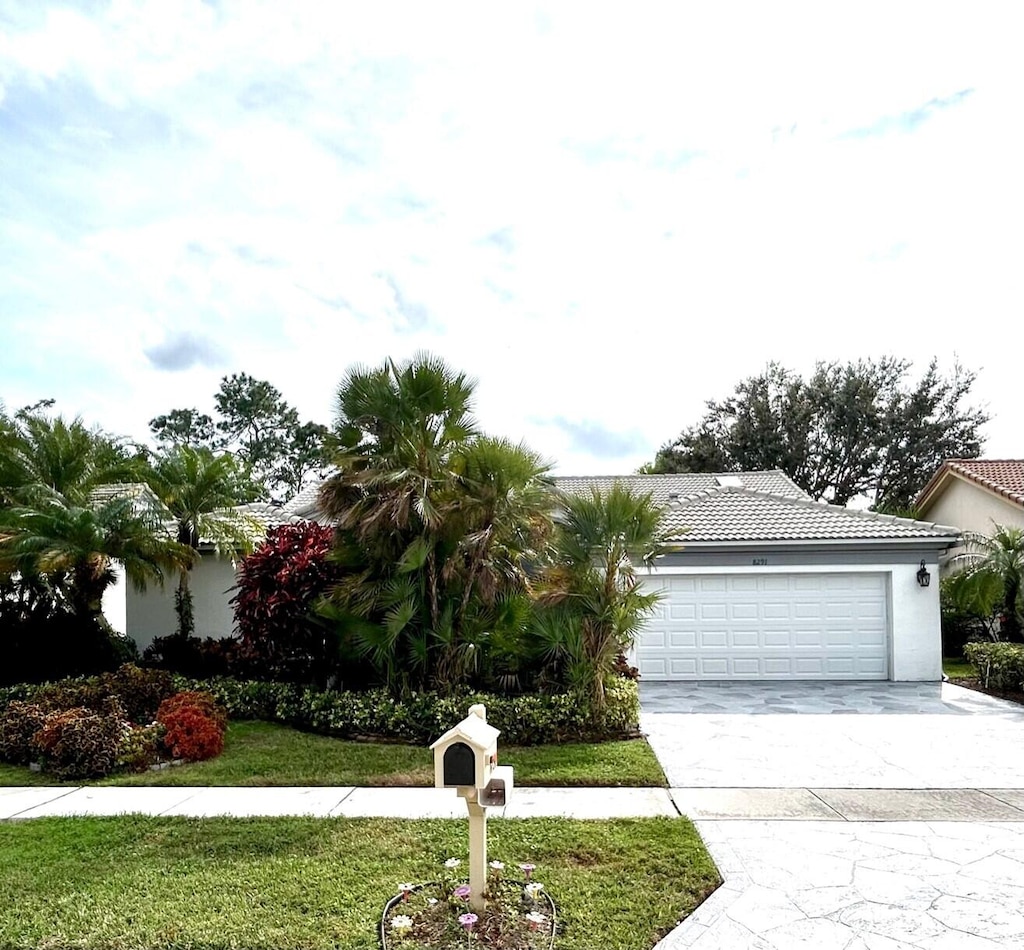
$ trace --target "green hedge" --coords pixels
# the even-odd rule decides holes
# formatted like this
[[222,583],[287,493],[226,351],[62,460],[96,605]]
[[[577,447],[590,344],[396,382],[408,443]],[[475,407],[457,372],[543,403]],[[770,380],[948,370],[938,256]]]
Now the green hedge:
[[397,701],[384,691],[352,692],[321,691],[285,684],[260,681],[241,681],[224,678],[200,681],[177,678],[177,689],[202,689],[212,694],[233,719],[256,719],[281,722],[303,730],[344,738],[379,738],[428,744],[466,715],[469,705],[480,702],[486,704],[488,722],[502,731],[502,742],[514,745],[532,745],[566,741],[602,740],[635,735],[639,716],[639,702],[636,682],[620,678],[608,683],[606,708],[595,714],[584,696],[574,693],[507,696],[472,693],[443,697],[433,693],[415,693]]
[[488,721],[502,732],[503,744],[533,745],[571,741],[595,741],[635,736],[639,719],[639,701],[636,681],[616,677],[606,684],[606,707],[596,713],[583,693],[573,693],[506,696],[467,692],[445,697],[434,693],[414,693],[398,701],[382,690],[363,692],[320,691],[290,684],[262,681],[242,681],[226,678],[199,680],[176,676],[168,683],[160,671],[142,671],[147,675],[139,677],[132,669],[128,675],[108,674],[104,677],[78,678],[38,686],[22,684],[0,689],[0,710],[12,701],[74,696],[76,705],[96,705],[82,700],[94,691],[99,698],[126,692],[136,703],[141,696],[151,701],[161,694],[196,689],[210,693],[232,718],[281,722],[306,731],[344,738],[374,738],[428,744],[466,715],[469,705],[479,702],[486,704]]
[[974,666],[983,687],[1016,691],[1024,690],[1024,645],[1001,642],[977,642],[964,645],[964,657]]

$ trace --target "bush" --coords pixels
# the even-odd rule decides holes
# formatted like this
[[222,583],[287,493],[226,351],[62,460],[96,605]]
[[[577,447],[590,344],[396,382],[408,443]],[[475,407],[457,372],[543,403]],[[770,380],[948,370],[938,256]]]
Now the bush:
[[155,669],[143,669],[133,664],[125,664],[112,673],[107,673],[100,677],[100,686],[108,695],[117,697],[124,706],[129,720],[138,723],[149,723],[154,719],[161,703],[174,694],[175,690],[173,676],[168,671]]
[[164,726],[158,723],[153,723],[148,725],[136,726],[124,730],[116,767],[135,773],[145,771],[159,760],[163,748]]
[[978,642],[965,644],[964,655],[978,673],[982,687],[1018,691],[1024,690],[1024,645],[1011,643]]
[[79,706],[49,715],[41,729],[36,733],[35,741],[42,755],[44,768],[60,779],[101,777],[116,769],[126,726],[123,716],[123,709],[115,700],[111,700],[103,712]]
[[209,692],[196,690],[189,690],[175,693],[161,703],[156,715],[157,720],[162,722],[166,720],[167,716],[184,708],[194,709],[214,721],[222,731],[226,730],[227,724],[227,716],[223,708],[217,704],[215,699]]
[[43,727],[50,711],[40,704],[15,700],[9,703],[0,714],[0,760],[14,764],[24,765],[39,758],[39,750],[34,741],[34,736]]
[[255,718],[281,722],[301,729],[342,738],[382,738],[427,744],[464,717],[470,704],[481,701],[487,705],[488,722],[501,730],[503,744],[530,745],[564,741],[593,741],[635,735],[639,716],[639,702],[636,682],[613,677],[606,686],[606,707],[595,713],[587,697],[581,693],[541,694],[508,696],[468,693],[442,696],[435,693],[414,693],[398,701],[383,690],[360,692],[319,691],[290,684],[215,680],[199,683],[178,679],[178,686],[183,689],[201,689],[213,695],[233,719]]
[[237,593],[232,600],[238,634],[247,656],[263,674],[277,680],[325,684],[337,671],[338,655],[334,635],[313,612],[314,604],[337,583],[341,576],[340,567],[328,559],[333,543],[333,529],[312,522],[276,526],[268,532],[266,541],[241,563],[238,574]]
[[155,638],[143,653],[144,665],[200,679],[222,676],[246,677],[255,671],[237,637],[213,638],[183,637],[176,635]]
[[191,761],[200,761],[215,757],[223,751],[224,731],[215,720],[205,715],[195,707],[184,705],[170,711],[160,721],[165,730],[163,741],[165,747],[173,758]]

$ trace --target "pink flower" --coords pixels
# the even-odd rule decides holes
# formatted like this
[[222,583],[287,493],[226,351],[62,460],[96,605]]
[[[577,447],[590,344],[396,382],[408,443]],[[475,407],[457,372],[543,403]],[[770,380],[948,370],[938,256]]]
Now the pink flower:
[[528,882],[532,873],[535,869],[535,865],[531,863],[522,863],[518,866],[523,872],[525,876]]
[[472,930],[473,926],[478,920],[478,916],[473,913],[465,913],[460,915],[458,919],[461,926],[468,930]]
[[454,897],[464,900],[468,899],[471,892],[469,885],[461,885],[454,889],[452,893]]

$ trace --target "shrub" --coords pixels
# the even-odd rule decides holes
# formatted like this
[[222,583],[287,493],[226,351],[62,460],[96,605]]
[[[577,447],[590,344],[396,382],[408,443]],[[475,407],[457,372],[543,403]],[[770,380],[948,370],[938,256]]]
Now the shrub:
[[216,721],[205,715],[193,706],[181,706],[167,713],[160,721],[166,730],[163,740],[165,747],[173,757],[193,761],[200,761],[215,757],[223,751],[224,733]]
[[175,693],[173,677],[168,671],[155,669],[143,669],[133,664],[125,664],[115,671],[100,677],[100,686],[109,695],[116,696],[124,706],[129,720],[138,723],[147,723],[153,720],[161,703]]
[[140,772],[145,771],[159,760],[163,748],[164,726],[158,722],[147,725],[131,727],[123,731],[117,764],[118,767],[131,772]]
[[512,696],[466,693],[451,695],[422,692],[397,700],[383,690],[360,692],[322,691],[280,683],[215,680],[199,683],[178,679],[181,689],[201,689],[213,695],[233,719],[256,718],[284,723],[302,729],[343,738],[374,737],[421,743],[430,742],[465,716],[470,703],[486,703],[489,723],[502,730],[503,743],[529,745],[563,741],[591,741],[635,735],[639,716],[639,702],[636,682],[612,677],[606,685],[606,706],[600,711],[595,711],[586,695],[577,692]]
[[43,684],[37,688],[33,697],[35,701],[51,710],[64,710],[83,707],[96,711],[101,710],[110,695],[109,686],[99,677],[76,677]]
[[34,737],[42,756],[45,769],[61,779],[102,777],[112,771],[117,765],[126,726],[122,708],[115,700],[111,700],[103,711],[80,707],[68,709],[50,714],[41,728]]
[[223,708],[217,704],[210,692],[195,690],[177,692],[163,701],[156,714],[156,718],[162,722],[166,720],[167,716],[182,709],[189,708],[194,709],[214,721],[223,732],[227,727],[227,716]]
[[1024,690],[1024,645],[1012,643],[979,642],[966,644],[964,648],[964,656],[975,667],[983,687],[1016,691]]
[[338,670],[337,648],[332,634],[313,613],[314,604],[336,584],[342,575],[339,566],[328,559],[333,543],[333,529],[312,522],[276,526],[268,531],[267,540],[241,563],[238,574],[237,593],[232,600],[238,634],[247,656],[266,675],[278,680],[325,683]]
[[195,678],[207,678],[219,676],[231,676],[246,677],[254,671],[238,637],[213,638],[183,637],[176,635],[155,638],[143,655],[143,662],[148,666]]
[[49,712],[43,705],[16,700],[9,703],[0,714],[0,760],[14,764],[23,765],[38,758],[39,751],[33,737],[43,726]]

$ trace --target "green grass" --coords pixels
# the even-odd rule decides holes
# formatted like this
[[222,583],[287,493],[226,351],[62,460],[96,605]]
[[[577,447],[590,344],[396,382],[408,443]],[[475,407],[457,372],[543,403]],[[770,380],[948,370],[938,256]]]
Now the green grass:
[[[0,824],[0,946],[7,948],[73,947],[91,950],[262,948],[371,950],[378,946],[375,928],[384,904],[400,882],[437,880],[441,861],[450,856],[466,857],[466,822],[353,819],[182,819],[129,817],[93,819],[52,818]],[[691,824],[683,818],[602,821],[558,819],[492,820],[489,825],[489,856],[512,864],[529,859],[556,902],[566,928],[557,945],[562,950],[647,950],[714,889],[720,878]]]
[[[433,784],[432,753],[424,746],[352,742],[300,732],[280,725],[260,722],[233,722],[229,726],[223,755],[211,761],[133,775],[113,775],[94,784],[117,785],[178,785],[256,786],[279,785],[381,786],[400,785],[429,786]],[[595,744],[572,743],[534,747],[498,747],[502,764],[514,766],[516,785],[665,786],[665,777],[649,745],[643,739]],[[30,785],[55,784],[52,778],[17,767],[0,764],[0,785]]]
[[942,659],[943,672],[951,679],[977,678],[977,673],[972,665],[962,658],[947,658]]

